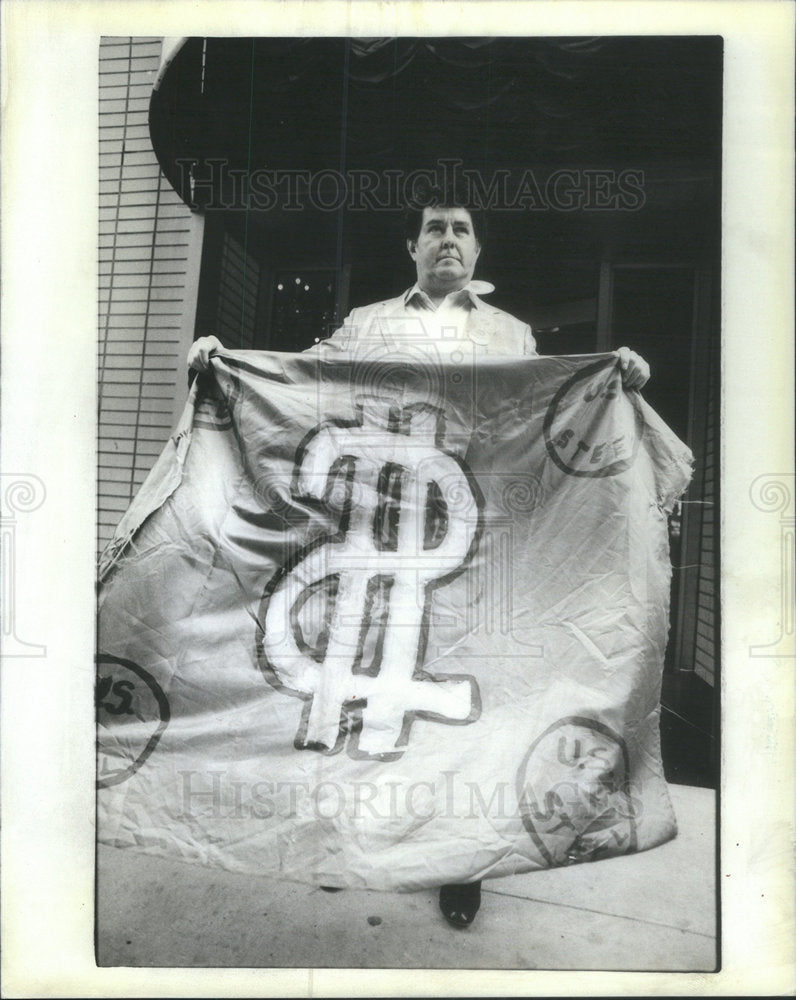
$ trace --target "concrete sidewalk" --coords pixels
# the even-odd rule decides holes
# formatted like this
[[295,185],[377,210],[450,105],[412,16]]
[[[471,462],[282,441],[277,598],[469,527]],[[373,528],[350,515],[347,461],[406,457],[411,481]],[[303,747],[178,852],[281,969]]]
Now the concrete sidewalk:
[[711,790],[685,786],[669,786],[680,829],[676,839],[656,849],[631,856],[484,882],[482,908],[472,928],[460,932],[448,926],[438,911],[436,891],[405,894],[352,890],[329,894],[311,886],[223,872],[101,846],[98,853],[98,962],[101,966],[378,968],[711,971],[716,968],[715,795]]

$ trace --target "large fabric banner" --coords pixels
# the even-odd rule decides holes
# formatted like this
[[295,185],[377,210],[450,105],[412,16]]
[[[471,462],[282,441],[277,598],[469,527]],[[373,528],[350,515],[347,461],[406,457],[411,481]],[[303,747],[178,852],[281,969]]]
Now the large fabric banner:
[[99,838],[104,842],[221,867],[326,885],[408,890],[604,858],[650,848],[673,836],[676,828],[660,763],[659,694],[667,632],[670,577],[666,515],[689,481],[691,455],[636,392],[624,392],[614,356],[467,359],[460,350],[433,360],[229,352],[218,355],[194,386],[182,423],[122,522],[102,564],[97,682]]

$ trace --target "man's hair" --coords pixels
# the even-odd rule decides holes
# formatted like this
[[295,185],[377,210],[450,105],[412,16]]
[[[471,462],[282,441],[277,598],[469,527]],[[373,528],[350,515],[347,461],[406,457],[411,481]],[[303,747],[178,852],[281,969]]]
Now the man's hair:
[[472,219],[474,235],[479,245],[484,245],[487,233],[487,222],[486,215],[480,207],[475,205],[468,185],[460,185],[445,187],[434,186],[429,183],[421,183],[414,186],[411,199],[406,200],[403,215],[404,238],[415,242],[419,237],[425,208],[460,208],[468,211]]

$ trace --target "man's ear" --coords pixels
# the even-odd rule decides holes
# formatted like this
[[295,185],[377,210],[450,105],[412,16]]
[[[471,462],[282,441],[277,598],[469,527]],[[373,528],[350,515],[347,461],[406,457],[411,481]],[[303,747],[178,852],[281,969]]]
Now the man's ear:
[[416,258],[416,249],[417,245],[415,240],[407,239],[406,242],[406,246],[410,256],[414,261]]

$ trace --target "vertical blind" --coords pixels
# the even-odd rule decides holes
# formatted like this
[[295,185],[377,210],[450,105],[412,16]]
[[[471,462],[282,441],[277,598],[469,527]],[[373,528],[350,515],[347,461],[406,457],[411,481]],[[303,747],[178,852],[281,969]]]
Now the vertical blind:
[[717,568],[715,556],[716,492],[715,460],[716,442],[716,388],[715,363],[711,357],[708,387],[704,448],[704,475],[701,502],[698,507],[700,522],[700,536],[697,590],[696,629],[694,656],[694,669],[696,674],[711,685],[715,685],[715,666],[718,654],[716,631],[717,625],[717,597],[716,580]]
[[251,349],[256,346],[258,303],[260,280],[260,270],[257,260],[245,251],[244,247],[228,233],[223,232],[216,323],[216,333],[229,348],[236,349]]

